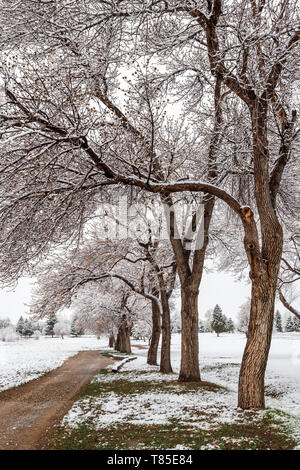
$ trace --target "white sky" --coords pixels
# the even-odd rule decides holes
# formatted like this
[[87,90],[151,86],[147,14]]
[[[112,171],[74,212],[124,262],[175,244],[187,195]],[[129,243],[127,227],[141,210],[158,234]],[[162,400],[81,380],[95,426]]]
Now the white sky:
[[204,313],[210,308],[214,308],[215,304],[219,304],[224,314],[228,317],[236,318],[237,312],[241,304],[245,302],[251,293],[251,286],[244,281],[235,281],[231,274],[221,273],[212,273],[208,274],[204,273],[203,278],[201,282],[199,294],[198,307],[200,318],[204,318]]
[[[250,286],[242,282],[235,282],[231,275],[222,273],[208,274],[204,273],[201,285],[199,299],[199,310],[200,316],[203,316],[207,309],[212,308],[218,303],[226,315],[235,318],[238,308],[246,299],[250,292]],[[31,290],[34,284],[34,279],[23,278],[19,282],[16,290],[0,290],[0,318],[9,317],[14,324],[21,315],[25,316],[25,312],[29,310],[25,304],[30,304]]]
[[[232,275],[227,273],[204,273],[200,288],[199,299],[199,312],[200,318],[204,318],[204,314],[209,308],[213,308],[218,303],[221,307],[223,312],[226,316],[231,317],[235,320],[239,307],[250,295],[250,284],[245,281],[236,281]],[[0,289],[0,318],[9,317],[15,324],[21,315],[25,316],[29,309],[26,305],[30,304],[31,292],[34,283],[34,279],[23,278],[19,282],[15,290],[8,290]],[[281,303],[278,303],[278,307],[282,314],[288,313]],[[299,301],[294,303],[297,308]],[[66,309],[64,313],[68,312]]]
[[18,285],[15,290],[7,289],[0,289],[0,318],[9,317],[13,323],[16,323],[20,316],[24,314],[26,310],[30,310],[23,304],[29,304],[31,296],[31,291],[33,280],[26,278],[24,278],[19,281]]
[[[204,274],[200,289],[199,302],[199,310],[200,316],[203,316],[207,309],[212,308],[218,303],[226,315],[235,318],[238,308],[246,299],[250,294],[250,285],[242,282],[235,282],[231,275],[222,273],[217,273],[213,274]],[[20,316],[25,314],[28,309],[25,304],[29,304],[31,295],[31,290],[34,283],[32,279],[23,278],[19,282],[17,287],[14,291],[4,290],[0,290],[0,318],[9,317],[12,322],[16,322]]]

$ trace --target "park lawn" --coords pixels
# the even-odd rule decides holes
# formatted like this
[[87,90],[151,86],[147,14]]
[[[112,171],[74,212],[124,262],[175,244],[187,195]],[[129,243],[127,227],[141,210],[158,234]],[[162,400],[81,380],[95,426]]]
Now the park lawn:
[[98,374],[75,403],[62,422],[50,448],[59,450],[106,449],[126,449],[141,450],[145,449],[244,450],[287,450],[296,448],[300,444],[298,434],[293,431],[300,428],[300,419],[278,410],[272,409],[261,411],[243,411],[235,407],[236,395],[226,388],[210,382],[194,383],[178,383],[176,374],[163,375],[158,372],[157,368],[148,366],[134,370],[131,365],[131,369],[114,374],[105,368]]

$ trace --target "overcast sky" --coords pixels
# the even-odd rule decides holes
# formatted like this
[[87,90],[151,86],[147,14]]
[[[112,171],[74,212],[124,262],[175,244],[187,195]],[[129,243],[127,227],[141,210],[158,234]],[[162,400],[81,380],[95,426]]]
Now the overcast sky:
[[31,288],[32,280],[24,278],[19,281],[17,288],[14,290],[8,289],[4,289],[0,290],[0,318],[9,317],[14,324],[22,314],[23,316],[25,312],[28,308],[23,304],[29,304],[31,296]]
[[[250,296],[250,284],[245,281],[236,281],[231,274],[225,273],[204,273],[200,288],[199,303],[199,314],[202,319],[209,308],[213,308],[218,303],[226,316],[231,317],[236,320],[237,313],[240,305],[247,300],[247,297]],[[9,290],[0,290],[0,318],[9,317],[14,324],[22,314],[24,317],[29,308],[25,306],[30,303],[31,291],[35,280],[24,278],[19,281],[18,287],[13,291]],[[282,313],[287,312],[285,308],[279,302],[278,307]],[[294,305],[299,307],[300,301],[298,300]],[[64,313],[68,313],[65,309]]]
[[[208,308],[213,308],[217,302],[221,307],[227,316],[235,317],[239,306],[245,301],[250,294],[250,285],[242,282],[235,282],[231,275],[227,274],[204,274],[201,286],[199,298],[199,312],[202,317]],[[20,316],[25,314],[28,309],[25,304],[29,304],[31,294],[31,290],[34,283],[32,279],[25,279],[21,279],[17,287],[14,291],[4,290],[0,290],[0,317],[9,317],[15,323]]]

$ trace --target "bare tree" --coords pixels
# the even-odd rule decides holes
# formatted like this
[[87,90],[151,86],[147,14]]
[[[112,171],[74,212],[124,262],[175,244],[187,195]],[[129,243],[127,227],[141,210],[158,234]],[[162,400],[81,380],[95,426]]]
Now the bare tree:
[[248,335],[249,324],[250,316],[251,302],[249,298],[240,306],[238,313],[238,323],[237,327],[238,331],[245,333],[247,337]]
[[[160,366],[161,372],[167,373],[171,371],[170,346],[171,339],[169,299],[172,293],[175,281],[176,269],[171,251],[166,242],[152,239],[150,235],[147,241],[113,240],[103,240],[99,238],[97,228],[79,249],[70,252],[57,255],[39,268],[38,284],[33,296],[31,312],[34,316],[40,317],[46,315],[48,311],[57,311],[70,304],[83,285],[90,284],[101,284],[108,280],[120,281],[125,287],[149,302],[150,300],[152,307],[152,313],[153,329],[147,362],[157,364],[157,354],[162,318],[162,342]],[[123,311],[129,307],[125,298]]]
[[99,339],[101,335],[113,335],[117,334],[117,339],[115,348],[121,352],[131,353],[130,338],[130,329],[134,320],[134,314],[132,310],[128,308],[129,298],[129,293],[120,286],[106,283],[105,290],[98,285],[88,284],[81,288],[77,295],[72,299],[72,307],[76,314],[78,323],[80,327],[88,331],[92,331]]
[[54,334],[60,336],[61,336],[62,339],[64,339],[64,336],[70,333],[70,322],[66,320],[59,320],[54,326]]
[[[121,2],[98,2],[89,7],[86,2],[70,2],[58,10],[50,2],[37,11],[37,2],[24,2],[15,16],[4,9],[3,47],[23,43],[16,55],[19,66],[10,50],[3,59],[2,72],[4,90],[1,118],[2,145],[0,211],[1,230],[0,235],[3,280],[16,278],[50,246],[79,234],[82,223],[93,214],[100,191],[111,186],[127,187],[154,193],[170,206],[174,204],[175,193],[199,193],[213,196],[205,200],[204,245],[192,255],[185,248],[186,241],[174,238],[175,220],[171,225],[171,239],[182,288],[182,333],[183,342],[180,378],[184,380],[200,380],[198,360],[197,303],[214,197],[223,200],[240,219],[244,230],[244,246],[250,268],[252,289],[249,331],[239,379],[239,407],[246,408],[264,408],[264,378],[272,332],[275,297],[283,243],[282,223],[278,213],[278,198],[287,168],[293,163],[296,114],[292,104],[299,36],[297,10],[294,1],[267,2],[242,0],[234,2],[215,0],[207,2]],[[117,83],[116,78],[125,58],[146,58],[155,50],[155,61],[168,57],[175,63],[173,75],[178,76],[181,68],[183,87],[177,87],[178,97],[189,106],[198,92],[201,105],[213,95],[215,99],[213,134],[210,142],[214,157],[221,151],[219,112],[221,99],[228,101],[229,112],[238,99],[247,116],[245,123],[251,135],[250,173],[253,179],[254,202],[245,204],[223,178],[222,168],[210,165],[209,145],[204,158],[201,137],[207,131],[186,114],[187,131],[182,128],[180,138],[186,144],[181,152],[178,138],[164,112],[163,104],[172,83],[165,78],[159,87],[160,73],[149,72],[149,65],[131,82],[125,77]],[[278,125],[279,141],[271,146],[270,113]],[[192,57],[198,67],[180,63],[181,51]],[[135,28],[142,45],[142,51],[128,32]],[[230,171],[240,171],[240,158],[233,159]],[[144,37],[140,25],[149,22]],[[289,104],[282,96],[290,88]],[[28,14],[36,20],[26,25]],[[74,14],[71,25],[68,20],[71,9]],[[123,99],[115,97],[118,87]],[[49,21],[49,12],[57,21]],[[191,86],[191,79],[200,86]],[[106,52],[99,58],[99,50]]]
[[[16,154],[19,140],[28,139],[27,145],[33,149],[29,159],[20,158],[22,162],[20,171],[33,176],[35,187],[40,184],[40,188],[25,194],[21,185],[19,195],[14,191],[13,202],[4,208],[3,217],[11,228],[6,237],[6,254],[3,260],[4,280],[18,277],[31,265],[32,261],[38,262],[50,246],[80,236],[84,224],[95,212],[97,195],[107,186],[123,184],[153,191],[149,184],[160,180],[163,186],[154,190],[170,208],[176,203],[170,191],[161,191],[167,178],[184,176],[189,164],[184,150],[188,145],[190,157],[194,162],[200,142],[196,135],[191,134],[190,128],[176,125],[164,117],[164,110],[160,111],[162,99],[157,94],[157,87],[152,85],[145,74],[139,71],[137,85],[132,86],[130,103],[126,104],[127,116],[109,97],[107,81],[103,84],[100,92],[99,83],[94,84],[92,89],[85,88],[85,103],[81,93],[77,94],[73,91],[79,88],[78,78],[73,70],[73,64],[67,64],[56,52],[54,69],[48,70],[48,62],[39,66],[39,73],[48,77],[48,84],[33,81],[34,73],[29,75],[26,88],[41,96],[41,88],[47,86],[45,101],[50,109],[43,111],[44,118],[38,118],[38,125],[45,130],[50,125],[50,140],[35,127],[37,121],[28,124],[30,129],[19,132],[9,142],[9,155]],[[208,242],[208,231],[215,199],[211,196],[199,201],[205,204],[204,217],[204,245],[192,255],[187,246],[192,240],[181,240],[171,237],[177,265],[181,266],[179,274],[182,286],[183,343],[180,380],[200,380],[198,353],[198,315],[197,308],[198,290],[202,275],[205,254]],[[207,149],[204,173],[211,181],[217,173],[214,164],[221,118],[220,97],[220,81],[214,86],[216,115],[211,142]],[[26,121],[33,111],[22,104],[23,98],[19,80],[12,80],[10,88],[6,85],[5,94],[13,108],[23,115],[13,121],[6,115],[2,116],[4,127],[16,125],[19,131],[20,119]],[[60,92],[57,82],[59,74],[67,76],[67,88],[54,99],[48,97],[52,89]],[[63,110],[61,118],[64,123],[62,127],[46,123],[47,119],[58,119],[58,111],[64,107],[63,102],[72,103],[72,110]],[[3,179],[11,184],[16,175],[10,164]],[[104,151],[110,161],[118,163],[114,171],[101,159]],[[98,112],[90,110],[91,100],[95,100],[102,105]],[[13,221],[18,211],[22,212],[22,221],[15,227]],[[71,119],[76,129],[75,137],[65,119]],[[99,142],[99,125],[106,137],[104,143]],[[99,151],[95,151],[88,142],[87,135],[92,139]],[[78,61],[77,66],[87,74],[87,66]],[[31,225],[25,241],[24,224]],[[73,156],[78,150],[78,160],[73,168]],[[120,171],[124,164],[127,176],[123,177]],[[38,173],[38,179],[32,173],[32,164]],[[27,76],[29,58],[22,77]],[[16,242],[22,233],[23,239],[22,245]],[[49,228],[41,234],[41,226]],[[49,207],[49,199],[53,201],[53,208]],[[35,138],[42,139],[37,145]],[[199,168],[195,168],[194,173],[198,174]],[[136,176],[137,180],[132,180],[132,174]],[[172,231],[177,223],[174,219]],[[136,125],[131,124],[130,120],[136,121]],[[183,185],[179,191],[186,191]]]
[[288,233],[284,247],[279,278],[278,290],[279,298],[285,308],[295,315],[300,320],[300,312],[293,306],[293,302],[299,295],[299,293],[295,292],[295,286],[299,285],[300,275],[300,263],[299,240],[299,234],[294,223]]

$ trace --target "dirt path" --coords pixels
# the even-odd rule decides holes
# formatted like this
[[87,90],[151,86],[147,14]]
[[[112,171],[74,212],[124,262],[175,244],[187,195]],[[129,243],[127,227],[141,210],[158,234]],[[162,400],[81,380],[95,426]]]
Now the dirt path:
[[98,372],[102,368],[113,362],[111,358],[101,356],[98,351],[82,351],[65,362],[60,368],[56,369],[45,376],[9,390],[0,393],[0,450],[10,449],[29,450],[46,449],[55,432],[55,428],[72,405],[76,397]]
[[138,349],[148,349],[148,347],[143,345],[133,344],[132,343],[132,347],[134,347]]

